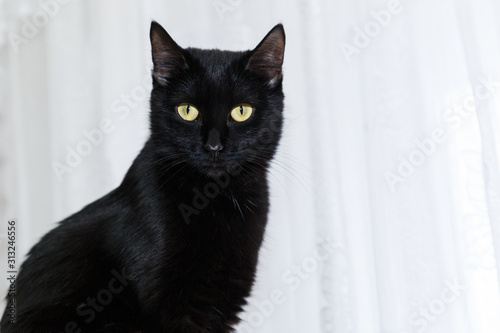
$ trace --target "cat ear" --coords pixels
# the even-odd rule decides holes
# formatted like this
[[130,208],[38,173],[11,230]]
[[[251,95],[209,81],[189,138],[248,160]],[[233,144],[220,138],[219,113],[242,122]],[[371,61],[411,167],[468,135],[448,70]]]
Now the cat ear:
[[151,24],[150,33],[150,37],[152,49],[152,57],[154,66],[153,71],[153,76],[155,80],[161,84],[165,84],[175,71],[181,68],[186,69],[188,66],[185,58],[183,54],[183,50],[170,36],[161,25],[154,21]]
[[267,79],[268,81],[268,86],[274,87],[282,80],[282,66],[284,57],[285,39],[285,32],[282,24],[278,24],[273,28],[252,52],[246,67],[249,70]]

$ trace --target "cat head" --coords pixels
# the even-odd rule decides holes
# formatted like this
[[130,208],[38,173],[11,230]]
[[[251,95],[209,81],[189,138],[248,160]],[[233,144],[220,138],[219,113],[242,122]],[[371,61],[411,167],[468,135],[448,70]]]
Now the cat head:
[[182,163],[203,174],[211,176],[240,167],[255,167],[266,168],[276,150],[281,134],[283,118],[282,64],[284,55],[285,37],[283,26],[279,24],[270,31],[255,49],[241,52],[187,48],[180,47],[158,23],[152,22],[150,33],[153,63],[153,88],[151,96],[151,137],[156,151],[161,159],[170,163]]

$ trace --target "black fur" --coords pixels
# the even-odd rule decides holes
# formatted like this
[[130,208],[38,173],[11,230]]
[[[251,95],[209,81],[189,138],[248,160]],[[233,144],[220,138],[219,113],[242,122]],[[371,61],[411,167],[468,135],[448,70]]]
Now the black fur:
[[[17,282],[16,307],[16,324],[11,324],[6,310],[1,322],[3,333],[23,332],[231,332],[253,284],[258,255],[266,225],[269,204],[268,200],[267,167],[275,152],[281,135],[283,103],[281,68],[284,48],[284,30],[278,24],[254,50],[242,52],[180,48],[157,22],[152,22],[151,29],[154,68],[151,101],[151,135],[118,188],[63,221],[32,248],[20,271]],[[229,119],[230,110],[240,103],[248,103],[254,107],[254,113],[247,121],[239,123]],[[185,102],[193,103],[200,112],[199,121],[187,122],[176,113],[176,105]],[[205,147],[208,141],[224,147],[218,152],[209,152]]]

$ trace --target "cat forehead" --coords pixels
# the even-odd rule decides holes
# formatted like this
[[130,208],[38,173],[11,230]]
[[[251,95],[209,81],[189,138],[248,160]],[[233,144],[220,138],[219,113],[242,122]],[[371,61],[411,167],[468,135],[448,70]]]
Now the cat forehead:
[[242,59],[241,58],[245,56],[247,52],[241,51],[228,51],[216,49],[209,49],[187,48],[186,51],[189,52],[193,59],[209,74],[214,77],[220,77],[227,73],[228,68],[236,62]]

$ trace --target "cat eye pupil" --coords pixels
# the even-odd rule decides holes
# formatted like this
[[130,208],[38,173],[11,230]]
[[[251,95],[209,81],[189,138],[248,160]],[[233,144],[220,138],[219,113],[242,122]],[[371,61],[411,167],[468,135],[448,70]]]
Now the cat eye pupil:
[[243,122],[249,119],[253,112],[253,108],[251,105],[247,104],[241,104],[239,105],[235,105],[232,109],[230,115],[232,119],[233,120],[237,122]]
[[195,106],[186,103],[182,103],[177,106],[177,112],[181,118],[182,118],[187,121],[196,121],[198,118],[199,112]]

